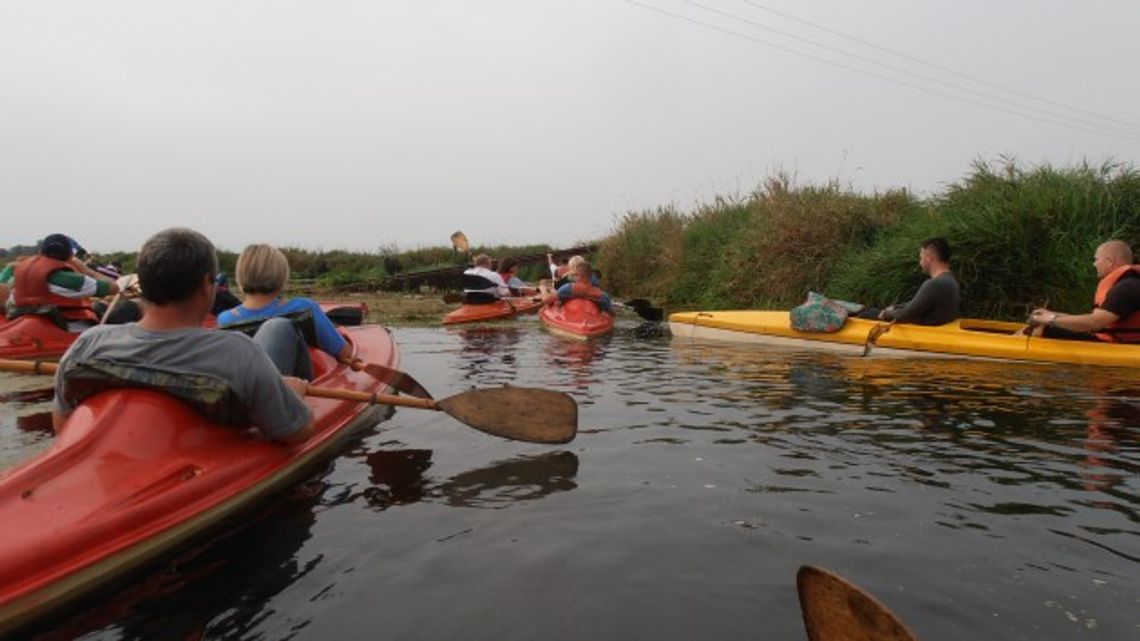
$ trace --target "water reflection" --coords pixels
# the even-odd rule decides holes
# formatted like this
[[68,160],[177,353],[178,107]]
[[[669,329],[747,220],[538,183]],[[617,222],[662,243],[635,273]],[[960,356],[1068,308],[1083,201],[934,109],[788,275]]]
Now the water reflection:
[[272,611],[269,602],[312,570],[321,558],[304,558],[299,553],[315,522],[314,499],[311,484],[294,489],[288,498],[234,521],[229,529],[163,562],[159,567],[94,605],[63,621],[52,621],[52,629],[35,636],[38,641],[61,641],[98,631],[123,639],[170,639],[247,638]]
[[578,458],[573,452],[563,451],[544,452],[536,455],[521,455],[457,474],[445,480],[434,480],[424,474],[432,467],[432,450],[400,449],[369,452],[355,451],[349,457],[363,459],[370,471],[369,477],[370,485],[365,489],[336,496],[330,504],[351,503],[361,498],[372,509],[385,510],[396,505],[404,505],[422,501],[440,502],[455,507],[502,509],[519,502],[537,500],[554,493],[568,491],[577,487],[574,479],[578,470]]
[[491,384],[515,383],[517,376],[517,348],[524,335],[524,330],[513,324],[478,326],[449,329],[451,333],[460,337],[459,366],[464,373],[464,377],[473,385],[484,386]]
[[575,480],[579,467],[578,457],[571,451],[554,451],[496,462],[488,466],[456,475],[436,487],[433,494],[444,499],[449,506],[500,509],[518,502],[538,500],[554,493],[570,491],[577,487]]

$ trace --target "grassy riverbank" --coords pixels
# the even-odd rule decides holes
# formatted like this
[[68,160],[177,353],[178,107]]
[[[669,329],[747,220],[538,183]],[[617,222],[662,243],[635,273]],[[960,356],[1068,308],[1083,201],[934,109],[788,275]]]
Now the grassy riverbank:
[[601,244],[596,261],[605,274],[605,285],[620,296],[645,295],[676,309],[786,308],[800,303],[808,290],[879,306],[908,299],[924,278],[916,266],[919,242],[931,236],[947,236],[955,250],[951,263],[963,286],[963,314],[977,317],[1022,318],[1029,308],[1047,303],[1055,309],[1087,310],[1096,279],[1091,263],[1095,247],[1108,238],[1119,238],[1140,246],[1140,173],[1128,166],[1023,167],[1010,162],[998,166],[977,163],[969,175],[929,198],[919,198],[904,189],[864,195],[835,184],[798,186],[785,176],[774,177],[748,196],[737,200],[719,199],[688,213],[669,208],[627,214]]

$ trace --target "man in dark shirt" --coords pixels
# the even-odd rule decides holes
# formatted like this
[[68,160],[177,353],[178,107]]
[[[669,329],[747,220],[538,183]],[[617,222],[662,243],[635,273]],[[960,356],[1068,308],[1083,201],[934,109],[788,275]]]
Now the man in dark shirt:
[[906,303],[889,307],[880,311],[869,309],[859,314],[859,318],[877,318],[883,320],[923,325],[940,325],[952,322],[959,317],[960,294],[958,282],[950,270],[949,262],[951,251],[948,241],[944,238],[939,237],[926,240],[921,244],[919,254],[919,267],[930,277],[920,287],[913,298]]
[[1140,342],[1140,329],[1127,330],[1122,325],[1140,325],[1135,315],[1140,313],[1140,267],[1133,265],[1132,249],[1121,240],[1111,240],[1096,248],[1093,262],[1097,275],[1101,280],[1097,295],[1096,306],[1089,314],[1065,314],[1042,308],[1033,311],[1030,318],[1033,335],[1072,340],[1096,340],[1112,342]]

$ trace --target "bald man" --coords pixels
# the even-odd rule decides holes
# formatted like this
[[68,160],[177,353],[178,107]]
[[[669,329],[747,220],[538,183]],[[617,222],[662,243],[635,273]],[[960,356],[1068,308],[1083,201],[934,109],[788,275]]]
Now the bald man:
[[1132,251],[1129,245],[1119,240],[1109,240],[1096,249],[1093,262],[1097,275],[1100,279],[1094,298],[1094,309],[1088,314],[1064,314],[1042,308],[1034,310],[1030,318],[1034,335],[1069,340],[1092,340],[1108,342],[1140,343],[1140,265],[1134,265]]

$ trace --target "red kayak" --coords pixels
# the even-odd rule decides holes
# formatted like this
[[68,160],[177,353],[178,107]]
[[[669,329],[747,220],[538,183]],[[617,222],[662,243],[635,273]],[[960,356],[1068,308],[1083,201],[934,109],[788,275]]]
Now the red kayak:
[[612,332],[614,325],[614,316],[600,310],[597,304],[584,298],[572,298],[560,304],[543,308],[540,313],[540,318],[545,327],[554,334],[578,340],[586,340],[606,335]]
[[51,320],[42,316],[26,315],[0,324],[0,358],[10,359],[57,358],[64,353],[74,340],[77,334],[62,329]]
[[[58,359],[74,341],[78,333],[66,331],[44,316],[26,315],[0,325],[0,359]],[[345,303],[333,302],[320,302],[320,306],[334,323],[344,326],[354,326],[362,324],[367,315],[368,309],[366,303],[360,302]],[[211,327],[216,326],[216,320],[211,316],[204,322],[204,326]]]
[[[0,637],[56,608],[165,553],[266,496],[303,480],[316,466],[334,456],[353,435],[379,422],[380,407],[359,402],[307,397],[316,419],[316,435],[302,444],[290,445],[268,442],[246,432],[212,425],[175,398],[150,390],[126,389],[100,393],[87,400],[70,416],[50,449],[0,474],[0,523],[5,524],[0,541]],[[354,349],[354,357],[393,368],[399,367],[398,350],[388,331],[382,326],[370,325],[341,330]],[[322,387],[369,392],[389,390],[365,372],[355,372],[317,349],[311,352],[317,375],[312,384]]]
[[534,312],[541,306],[541,302],[533,298],[525,297],[512,297],[498,300],[492,303],[480,304],[464,304],[459,308],[445,315],[442,322],[446,325],[505,319],[512,318],[520,314]]

